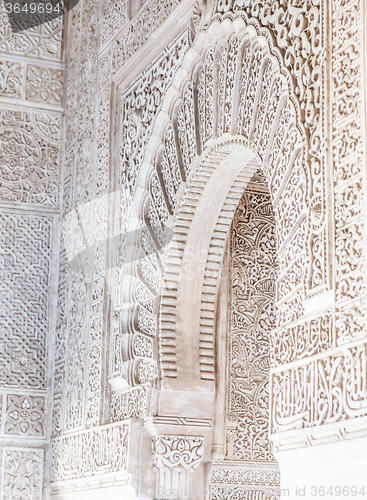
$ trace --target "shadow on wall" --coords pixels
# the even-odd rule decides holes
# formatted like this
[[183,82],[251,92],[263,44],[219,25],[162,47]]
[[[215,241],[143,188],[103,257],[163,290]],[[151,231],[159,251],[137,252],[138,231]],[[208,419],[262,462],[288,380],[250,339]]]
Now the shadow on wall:
[[50,22],[62,16],[64,13],[69,11],[79,3],[79,0],[4,0],[4,7],[8,17],[13,33],[18,33],[27,30],[29,30]]
[[[108,244],[109,247],[119,248],[121,245],[129,247],[132,247],[143,232],[148,231],[150,227],[152,233],[156,230],[154,226],[143,226],[141,229],[114,236],[90,246],[83,245],[77,253],[69,259],[70,267],[81,270],[88,261],[87,256],[95,254],[95,249],[100,245],[104,245]],[[144,254],[131,252],[125,255],[123,265],[128,264],[132,262],[139,261],[147,255],[149,255],[157,250],[163,250],[169,243],[173,236],[173,229],[168,227],[159,228],[163,232],[163,242],[153,249]],[[105,270],[109,268],[106,262]]]

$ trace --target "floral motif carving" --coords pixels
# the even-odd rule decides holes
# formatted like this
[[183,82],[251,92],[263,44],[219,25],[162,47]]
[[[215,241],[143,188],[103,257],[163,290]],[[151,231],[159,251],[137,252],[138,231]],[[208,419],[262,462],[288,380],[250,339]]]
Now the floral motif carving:
[[22,64],[11,61],[0,60],[0,95],[3,95],[13,97],[20,97],[22,88],[22,77],[23,69]]
[[12,500],[16,499],[29,500],[41,500],[42,496],[43,466],[43,450],[19,449],[4,448],[3,455],[3,472],[2,485],[3,489],[2,496],[3,500]]
[[275,325],[275,283],[277,276],[277,260],[275,232],[275,220],[269,193],[263,190],[256,191],[253,187],[247,189],[239,204],[232,223],[230,239],[230,303],[228,349],[227,429],[227,458],[246,460],[273,460],[268,439],[269,400],[270,334]]
[[6,417],[5,424],[5,433],[8,434],[31,435],[38,435],[42,436],[44,434],[45,418],[45,398],[41,396],[29,396],[7,395]]
[[32,101],[50,103],[61,104],[63,85],[63,71],[60,69],[53,69],[46,67],[31,65],[29,63],[27,70],[27,76],[26,99]]
[[163,435],[152,439],[153,453],[153,462],[156,472],[156,481],[155,486],[157,499],[166,497],[164,491],[177,492],[178,498],[185,500],[189,500],[190,489],[193,485],[191,477],[194,471],[199,465],[203,457],[204,447],[204,438],[195,436],[181,436]]

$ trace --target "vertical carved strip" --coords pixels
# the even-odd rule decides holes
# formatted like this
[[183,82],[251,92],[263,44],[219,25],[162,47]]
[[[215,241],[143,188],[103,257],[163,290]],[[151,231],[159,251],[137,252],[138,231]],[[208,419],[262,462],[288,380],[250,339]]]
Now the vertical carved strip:
[[[258,190],[252,187],[247,189],[236,211],[230,232],[230,303],[228,349],[227,416],[227,446],[226,459],[274,461],[268,439],[268,428],[269,414],[268,401],[269,395],[270,335],[275,326],[275,283],[277,272],[277,263],[275,229],[275,221],[269,193],[265,187]],[[265,180],[259,175],[260,183],[266,186]]]
[[364,336],[366,329],[364,316],[366,307],[365,262],[364,220],[365,214],[363,210],[365,195],[363,191],[365,184],[364,177],[362,123],[362,56],[362,8],[359,0],[332,0],[332,40],[333,102],[332,114],[333,118],[333,129],[332,134],[335,192],[335,233],[336,269],[337,335],[340,343],[348,342]]

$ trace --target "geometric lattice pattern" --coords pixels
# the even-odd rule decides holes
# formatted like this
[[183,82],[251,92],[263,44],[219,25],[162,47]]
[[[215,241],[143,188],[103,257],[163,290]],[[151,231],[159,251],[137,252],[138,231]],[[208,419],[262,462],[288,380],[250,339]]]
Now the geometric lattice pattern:
[[0,214],[0,386],[7,387],[37,389],[42,389],[46,387],[45,373],[46,367],[46,338],[48,327],[48,309],[49,281],[51,254],[50,245],[52,220],[46,217],[26,216],[14,214]]
[[61,17],[54,20],[31,29],[25,30],[21,33],[13,33],[4,4],[2,1],[0,4],[0,52],[4,52],[8,54],[19,56],[25,56],[49,60],[60,61],[62,56],[62,40],[63,18]]

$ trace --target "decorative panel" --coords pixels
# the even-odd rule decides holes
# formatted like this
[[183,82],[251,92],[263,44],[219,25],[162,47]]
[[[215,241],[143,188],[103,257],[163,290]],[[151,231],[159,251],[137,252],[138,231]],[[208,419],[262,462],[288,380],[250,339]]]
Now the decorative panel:
[[190,436],[162,435],[164,436],[156,436],[153,440],[153,459],[156,475],[156,480],[155,484],[156,488],[155,499],[175,498],[182,500],[190,500],[195,484],[193,478],[193,473],[198,467],[203,458],[204,446],[204,437]]
[[44,451],[40,449],[3,448],[2,493],[1,500],[41,500],[42,496],[43,472],[43,461]]
[[49,282],[51,262],[51,238],[52,218],[1,213],[0,218],[0,280],[1,284],[0,293],[0,344],[2,348],[0,355],[0,385],[4,387],[40,389],[46,388],[46,341],[49,325],[48,311],[49,303]]
[[34,58],[45,59],[51,61],[60,61],[62,57],[62,39],[63,17],[57,18],[50,22],[19,33],[13,33],[5,8],[4,1],[0,5],[0,53],[5,53],[9,55],[26,56]]
[[27,70],[27,77],[26,100],[43,103],[62,104],[63,79],[63,71],[60,69],[53,69],[46,66],[38,66],[29,64]]
[[[15,203],[21,206],[31,206],[39,208],[53,209],[58,208],[59,198],[59,185],[61,154],[61,117],[60,113],[6,109],[2,108],[0,114],[0,201]],[[34,95],[45,96],[41,88]]]
[[112,473],[125,471],[127,467],[127,458],[129,426],[125,424],[113,425],[88,430],[81,433],[55,439],[52,444],[52,464],[53,470],[51,482],[79,479],[107,473]]
[[28,396],[12,394],[8,394],[6,398],[5,432],[5,434],[22,435],[43,436],[45,431],[45,398],[41,396]]
[[246,460],[273,460],[268,436],[269,420],[269,399],[270,335],[275,325],[275,282],[277,275],[277,262],[275,228],[275,221],[269,193],[263,190],[256,191],[251,188],[246,191],[238,207],[232,224],[230,242],[230,302],[228,348],[227,423],[227,458]]

